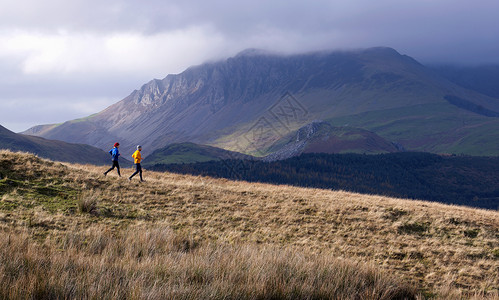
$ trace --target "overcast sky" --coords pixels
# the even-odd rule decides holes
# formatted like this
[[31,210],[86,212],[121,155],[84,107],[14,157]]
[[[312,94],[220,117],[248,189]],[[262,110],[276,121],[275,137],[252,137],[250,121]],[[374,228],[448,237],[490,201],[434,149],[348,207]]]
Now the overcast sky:
[[225,58],[247,48],[257,48],[288,53],[314,50],[364,48],[375,46],[389,46],[424,63],[499,64],[499,1],[495,0],[312,0],[306,1],[284,0],[253,0],[249,1],[227,0],[184,0],[180,1],[158,0],[0,0],[0,125],[17,132],[25,130],[34,125],[61,122],[95,113],[120,100],[153,78],[163,78],[168,74],[182,72],[185,68],[210,60]]

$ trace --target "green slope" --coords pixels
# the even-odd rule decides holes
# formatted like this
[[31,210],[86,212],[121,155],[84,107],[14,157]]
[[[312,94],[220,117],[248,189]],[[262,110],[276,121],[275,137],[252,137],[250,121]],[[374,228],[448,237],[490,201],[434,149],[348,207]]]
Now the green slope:
[[384,138],[401,144],[407,149],[417,151],[423,151],[437,153],[446,153],[467,154],[487,156],[498,156],[499,142],[499,118],[487,117],[442,103],[436,104],[426,104],[394,109],[376,111],[329,119],[327,121],[335,126],[348,126],[365,128],[376,133]]
[[474,66],[440,65],[428,66],[441,76],[455,83],[468,89],[474,90],[481,93],[495,98],[499,98],[499,65],[495,64],[489,65]]

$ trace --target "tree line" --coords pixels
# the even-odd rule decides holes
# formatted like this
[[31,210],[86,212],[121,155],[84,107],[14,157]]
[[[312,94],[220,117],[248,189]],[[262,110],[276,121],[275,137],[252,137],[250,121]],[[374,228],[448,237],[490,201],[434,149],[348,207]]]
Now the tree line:
[[149,168],[154,170],[248,181],[290,185],[348,191],[394,197],[435,201],[443,203],[469,206],[496,210],[499,206],[499,157],[448,156],[415,152],[405,152],[374,155],[352,154],[306,154],[281,161],[267,162],[256,160],[224,160],[185,164],[158,164]]

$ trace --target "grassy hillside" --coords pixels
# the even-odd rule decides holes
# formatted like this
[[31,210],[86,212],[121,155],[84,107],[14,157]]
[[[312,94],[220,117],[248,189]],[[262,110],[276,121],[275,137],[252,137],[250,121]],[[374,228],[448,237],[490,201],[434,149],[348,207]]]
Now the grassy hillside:
[[90,298],[265,299],[412,299],[425,296],[438,296],[446,299],[498,297],[499,212],[343,192],[249,183],[145,171],[146,183],[130,182],[113,174],[106,177],[100,175],[106,167],[100,167],[55,163],[24,154],[0,151],[0,298]]

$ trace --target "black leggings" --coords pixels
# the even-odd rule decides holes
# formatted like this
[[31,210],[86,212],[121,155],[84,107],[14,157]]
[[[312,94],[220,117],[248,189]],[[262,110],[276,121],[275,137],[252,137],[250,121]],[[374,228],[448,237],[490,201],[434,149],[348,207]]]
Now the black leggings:
[[136,171],[128,178],[132,179],[138,172],[140,176],[140,178],[141,182],[143,180],[142,177],[142,169],[140,163],[137,163],[136,166]]
[[116,167],[117,169],[118,175],[121,176],[120,171],[120,167],[118,161],[113,161],[113,164],[111,168],[104,173],[106,174],[112,170]]

